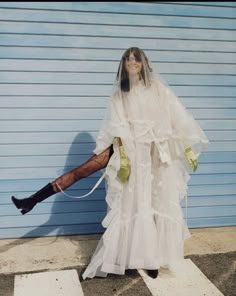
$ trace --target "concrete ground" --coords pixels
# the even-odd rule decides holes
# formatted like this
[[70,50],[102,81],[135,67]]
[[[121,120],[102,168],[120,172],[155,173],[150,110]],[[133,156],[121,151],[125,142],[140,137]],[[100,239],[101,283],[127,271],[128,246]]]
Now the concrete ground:
[[[71,269],[81,270],[87,265],[101,235],[84,235],[82,236],[70,236],[17,239],[8,239],[0,240],[0,286],[3,287],[4,277],[7,277],[8,285],[12,285],[14,280],[13,275],[44,271],[53,271]],[[227,260],[228,264],[225,264],[225,268],[231,264],[230,275],[236,271],[235,265],[236,263],[235,253],[236,249],[236,227],[221,227],[219,228],[212,228],[190,229],[192,237],[185,241],[185,254],[186,258],[191,258],[196,265],[198,263],[205,268],[205,275],[210,268],[204,261],[204,255],[211,255],[220,258],[217,254],[221,253],[224,254],[229,253]],[[139,281],[134,273],[125,278],[119,277],[121,281]],[[95,280],[96,279],[82,282],[82,285],[95,285],[99,279]],[[116,281],[116,276],[110,275],[106,282],[112,281]],[[225,270],[220,270],[223,278],[227,276]],[[7,296],[7,293],[3,294],[0,291],[0,295]],[[235,296],[236,294],[224,294],[230,296]],[[215,262],[212,256],[212,265]],[[202,262],[199,258],[203,258]]]

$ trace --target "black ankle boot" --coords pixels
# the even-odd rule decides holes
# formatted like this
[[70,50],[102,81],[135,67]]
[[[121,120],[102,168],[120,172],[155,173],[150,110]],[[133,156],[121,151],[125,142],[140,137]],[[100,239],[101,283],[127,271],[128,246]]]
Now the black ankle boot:
[[33,196],[29,197],[30,198],[25,198],[20,200],[16,198],[13,196],[11,197],[13,204],[14,202],[14,204],[18,209],[22,209],[21,213],[24,215],[26,213],[33,209],[33,208],[36,204],[37,203],[36,200],[34,200]]
[[157,279],[158,274],[158,270],[147,270],[148,277],[149,275],[150,277],[155,279],[156,277]]
[[11,197],[12,201],[16,207],[16,208],[21,209],[22,209],[21,212],[23,215],[27,213],[32,210],[35,205],[39,202],[43,201],[44,200],[50,196],[56,193],[53,189],[53,187],[51,183],[48,183],[47,185],[37,192],[31,196],[20,200],[16,198],[13,196]]

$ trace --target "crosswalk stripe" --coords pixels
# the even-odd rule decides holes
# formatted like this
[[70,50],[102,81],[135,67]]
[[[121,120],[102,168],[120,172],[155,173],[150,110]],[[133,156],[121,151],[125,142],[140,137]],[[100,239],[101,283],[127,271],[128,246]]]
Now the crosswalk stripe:
[[153,296],[190,296],[204,296],[208,295],[215,296],[224,296],[210,281],[197,267],[190,259],[184,259],[184,268],[182,272],[176,273],[174,274],[165,269],[160,269],[158,277],[155,279],[150,278],[143,270],[137,270],[143,279]]
[[[121,295],[120,293],[125,291],[130,288],[130,286],[135,285],[142,278],[147,287],[153,296],[201,296],[209,295],[214,296],[224,296],[210,281],[190,259],[185,259],[183,271],[178,273],[172,273],[165,269],[160,268],[158,277],[155,280],[149,277],[144,270],[138,270],[140,277],[135,279],[127,286],[123,287],[120,292],[112,295]],[[66,295],[75,296],[84,296],[83,290],[79,279],[77,271],[74,269],[72,270],[52,271],[17,275],[15,276],[14,289],[14,296],[68,296]]]
[[14,291],[14,296],[30,296],[34,295],[35,296],[68,296],[66,295],[75,296],[84,296],[84,294],[79,280],[78,275],[76,270],[66,270],[64,271],[56,271],[44,272],[29,274],[17,275],[15,276]]

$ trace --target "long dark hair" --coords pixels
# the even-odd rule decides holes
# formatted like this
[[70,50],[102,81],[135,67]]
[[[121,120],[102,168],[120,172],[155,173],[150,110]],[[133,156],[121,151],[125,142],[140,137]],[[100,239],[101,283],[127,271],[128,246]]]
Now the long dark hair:
[[[127,92],[130,90],[130,86],[129,77],[127,72],[125,68],[125,63],[126,59],[128,59],[131,53],[135,56],[136,60],[143,63],[145,62],[147,64],[148,68],[149,71],[152,72],[152,68],[150,67],[148,59],[143,50],[137,47],[129,47],[124,53],[121,59],[118,69],[116,79],[118,82],[120,78],[120,87],[122,91]],[[140,72],[141,76],[140,78],[144,81],[145,86],[147,84],[146,77],[144,70],[144,66],[142,65],[141,74]],[[121,70],[121,74],[120,72]]]

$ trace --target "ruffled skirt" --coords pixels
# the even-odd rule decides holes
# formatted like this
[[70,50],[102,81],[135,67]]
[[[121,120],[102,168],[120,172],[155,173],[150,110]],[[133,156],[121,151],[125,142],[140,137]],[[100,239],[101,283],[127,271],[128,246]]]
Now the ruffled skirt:
[[181,200],[187,195],[187,183],[189,176],[180,161],[176,159],[170,162],[163,162],[160,156],[159,146],[154,143],[136,143],[135,153],[130,154],[131,166],[131,174],[128,182],[124,184],[118,179],[117,174],[119,166],[119,156],[117,147],[114,147],[114,152],[106,169],[107,190],[106,199],[108,207],[108,212],[102,223],[106,230],[100,240],[89,264],[87,268],[83,274],[83,278],[92,278],[95,276],[105,276],[109,273],[118,274],[124,274],[126,269],[158,269],[161,267],[165,267],[175,271],[182,267],[184,255],[184,239],[190,236],[187,226],[184,219],[182,209],[180,205]]

